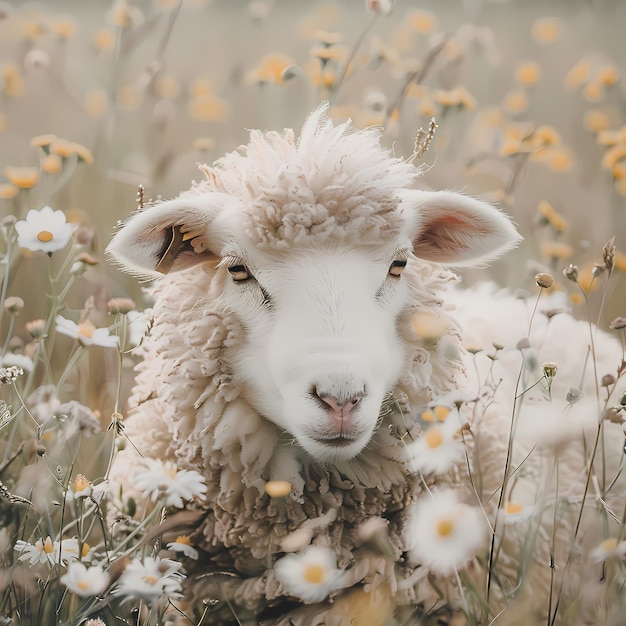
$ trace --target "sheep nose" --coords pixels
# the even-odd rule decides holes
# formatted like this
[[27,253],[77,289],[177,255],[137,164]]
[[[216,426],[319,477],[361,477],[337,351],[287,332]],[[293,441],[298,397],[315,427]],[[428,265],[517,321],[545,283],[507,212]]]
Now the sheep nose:
[[333,396],[326,392],[315,386],[312,394],[327,411],[330,421],[331,426],[343,434],[350,430],[352,426],[353,410],[359,403],[365,395],[363,391],[360,392]]

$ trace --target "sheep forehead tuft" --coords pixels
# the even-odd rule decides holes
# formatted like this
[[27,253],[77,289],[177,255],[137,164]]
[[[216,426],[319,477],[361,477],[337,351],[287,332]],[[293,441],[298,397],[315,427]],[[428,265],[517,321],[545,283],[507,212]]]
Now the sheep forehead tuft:
[[247,235],[258,246],[278,249],[291,247],[302,242],[335,240],[347,243],[374,243],[400,235],[403,221],[398,208],[398,190],[410,187],[419,172],[417,168],[394,157],[380,143],[380,133],[376,130],[354,130],[349,121],[335,126],[325,114],[326,106],[321,106],[307,119],[297,141],[292,129],[285,129],[282,133],[251,130],[249,143],[219,159],[213,167],[201,166],[207,178],[193,192],[215,190],[240,198],[245,208],[241,217]]

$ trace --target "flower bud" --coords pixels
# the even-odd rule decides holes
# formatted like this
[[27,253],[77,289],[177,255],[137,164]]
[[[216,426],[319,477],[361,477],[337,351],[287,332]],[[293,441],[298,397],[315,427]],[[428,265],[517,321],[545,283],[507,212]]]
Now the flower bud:
[[569,280],[576,283],[578,282],[578,266],[571,264],[563,270],[564,276]]
[[543,372],[545,377],[550,378],[554,378],[558,370],[558,365],[553,362],[547,362],[543,364]]
[[615,377],[611,374],[607,374],[602,377],[601,382],[601,386],[606,387],[607,387],[615,383],[616,381]]

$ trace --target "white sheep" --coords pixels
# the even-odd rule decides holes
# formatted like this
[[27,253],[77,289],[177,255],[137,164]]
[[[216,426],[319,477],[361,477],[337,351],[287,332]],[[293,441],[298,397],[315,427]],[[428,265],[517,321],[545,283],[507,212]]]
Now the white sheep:
[[[509,321],[502,344],[511,347],[528,332],[527,303],[507,297],[500,304],[491,293],[471,298],[458,294],[459,308],[453,315],[444,303],[447,286],[455,277],[448,268],[483,264],[516,246],[520,238],[506,216],[483,202],[451,192],[429,192],[412,189],[420,170],[381,148],[378,130],[353,131],[349,123],[333,125],[322,106],[309,117],[300,134],[252,131],[249,143],[204,169],[207,178],[176,199],[151,206],[131,217],[109,245],[109,254],[124,269],[140,277],[160,277],[154,284],[154,326],[140,347],[141,360],[125,432],[143,455],[175,462],[179,468],[201,471],[208,484],[203,516],[192,539],[203,555],[188,566],[187,597],[190,605],[215,598],[236,606],[239,620],[249,615],[266,623],[342,624],[356,601],[389,608],[383,618],[370,613],[365,623],[383,623],[399,606],[447,609],[435,589],[444,589],[452,607],[460,600],[454,577],[431,585],[411,555],[411,507],[436,480],[413,471],[406,445],[420,434],[419,414],[432,402],[464,385],[482,401],[461,405],[473,432],[466,436],[469,464],[482,475],[479,493],[470,490],[465,459],[440,482],[463,489],[468,503],[481,498],[492,521],[497,498],[488,498],[501,485],[515,388],[486,400],[482,377],[473,381],[474,366],[460,348],[463,333],[486,326],[471,343],[483,342]],[[272,567],[295,535],[332,548],[346,573],[329,603],[296,604]],[[501,579],[493,601],[499,608],[512,603],[501,590],[515,587],[522,535],[508,529],[498,562]],[[543,352],[535,358],[560,361],[570,338],[546,332],[559,324],[558,317],[536,320],[529,342]],[[560,492],[584,485],[584,458],[577,443],[560,468]],[[530,459],[515,488],[531,503],[538,497],[537,477],[545,475],[545,457],[537,452]],[[550,567],[528,564],[529,591],[537,599],[531,609],[544,616]],[[112,477],[130,496],[138,455],[131,445],[118,454]],[[388,554],[374,552],[362,528],[376,518],[387,520]],[[289,481],[292,494],[274,500],[264,492],[267,481]],[[620,350],[603,337],[602,363],[617,364]],[[416,320],[428,319],[446,330],[434,337],[425,337]],[[216,623],[226,623],[231,610],[221,602],[212,614]],[[533,448],[533,442],[515,448],[515,464]],[[474,562],[474,576],[484,585],[485,563]],[[519,351],[501,352],[517,368]],[[557,530],[569,546],[569,521]],[[544,544],[536,550],[540,560],[548,557]],[[579,354],[571,360],[571,368],[586,360]]]

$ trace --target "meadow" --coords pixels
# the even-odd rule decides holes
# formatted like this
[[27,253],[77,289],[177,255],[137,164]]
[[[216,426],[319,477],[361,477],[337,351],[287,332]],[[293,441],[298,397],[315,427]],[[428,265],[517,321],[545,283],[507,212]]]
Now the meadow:
[[[423,164],[422,188],[457,190],[489,200],[511,216],[525,240],[490,269],[463,271],[464,285],[490,280],[514,294],[547,297],[625,343],[626,313],[626,85],[623,34],[626,4],[618,0],[593,1],[347,0],[327,3],[301,0],[149,0],[15,2],[0,2],[0,567],[0,624],[112,624],[209,623],[211,605],[201,618],[184,615],[183,573],[177,554],[194,555],[186,542],[148,551],[146,538],[170,510],[203,493],[202,476],[181,475],[162,485],[171,468],[148,467],[139,483],[156,505],[138,522],[130,514],[111,523],[106,482],[118,448],[132,444],[124,435],[125,410],[137,357],[132,353],[150,327],[150,296],[140,282],[119,272],[105,257],[104,250],[119,222],[151,201],[172,198],[203,177],[197,164],[209,163],[247,141],[249,129],[299,128],[312,108],[327,100],[332,119],[351,119],[358,128],[381,127],[385,144],[398,156]],[[611,518],[596,554],[607,560],[608,587],[600,602],[610,617],[623,603],[626,509],[611,511],[607,505],[597,514]],[[612,372],[601,372],[602,412],[621,425],[626,401],[623,363]],[[469,604],[457,613],[458,623],[481,624]],[[364,623],[411,624],[406,613]]]

